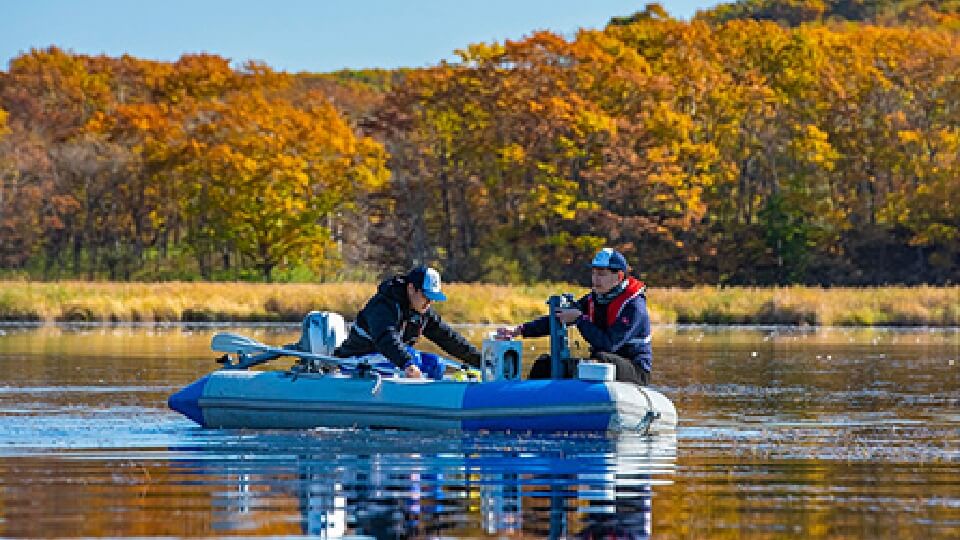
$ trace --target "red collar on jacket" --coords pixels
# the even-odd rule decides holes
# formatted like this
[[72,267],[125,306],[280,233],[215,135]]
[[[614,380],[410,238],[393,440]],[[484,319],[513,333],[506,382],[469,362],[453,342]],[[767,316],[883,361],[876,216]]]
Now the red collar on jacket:
[[[611,326],[618,316],[627,302],[637,296],[645,293],[645,284],[631,276],[627,278],[628,282],[624,290],[611,302],[607,306],[607,316],[605,321],[607,326]],[[591,294],[588,298],[588,310],[587,317],[591,322],[595,322],[595,295]]]

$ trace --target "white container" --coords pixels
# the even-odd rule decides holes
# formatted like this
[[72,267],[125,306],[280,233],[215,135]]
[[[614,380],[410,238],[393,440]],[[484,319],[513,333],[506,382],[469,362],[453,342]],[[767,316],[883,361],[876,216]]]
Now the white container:
[[593,381],[614,381],[616,378],[616,366],[612,364],[601,363],[588,361],[582,361],[578,363],[578,378],[582,380]]

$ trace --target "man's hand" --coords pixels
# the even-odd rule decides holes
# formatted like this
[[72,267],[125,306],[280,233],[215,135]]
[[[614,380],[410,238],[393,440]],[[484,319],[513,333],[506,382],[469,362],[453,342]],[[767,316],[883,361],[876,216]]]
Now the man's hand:
[[565,309],[558,309],[555,313],[559,320],[564,323],[569,324],[577,320],[583,313],[578,309],[572,308],[567,308]]
[[497,329],[496,334],[496,339],[504,340],[508,340],[514,337],[521,335],[521,328],[522,327],[518,326],[513,328],[502,327]]
[[422,376],[421,370],[415,365],[411,365],[407,366],[405,370],[405,378],[421,378]]

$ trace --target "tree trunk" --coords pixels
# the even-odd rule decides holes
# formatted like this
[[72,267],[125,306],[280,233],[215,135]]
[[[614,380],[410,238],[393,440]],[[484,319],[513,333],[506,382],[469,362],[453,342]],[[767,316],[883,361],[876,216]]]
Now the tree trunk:
[[442,243],[446,251],[446,266],[450,269],[456,269],[456,259],[454,253],[453,219],[450,206],[450,197],[449,178],[447,172],[447,161],[446,150],[441,143],[440,153],[439,170],[440,192],[442,205],[441,228]]

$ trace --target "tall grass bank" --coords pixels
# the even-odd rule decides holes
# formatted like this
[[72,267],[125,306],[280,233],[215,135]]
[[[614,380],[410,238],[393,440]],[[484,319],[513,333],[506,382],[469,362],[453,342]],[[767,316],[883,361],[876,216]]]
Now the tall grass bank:
[[[0,320],[32,322],[221,322],[298,321],[310,310],[335,310],[351,320],[375,290],[375,283],[277,284],[168,282],[159,283],[46,282],[4,281],[0,283]],[[811,288],[807,287],[765,288],[719,288],[705,286],[690,288],[651,288],[647,296],[654,323],[833,325],[840,326],[960,326],[960,287]],[[563,292],[584,293],[585,289],[571,285],[549,284],[525,287],[478,284],[449,284],[446,289],[450,300],[435,306],[445,319],[454,323],[516,323],[545,313],[547,296]]]

